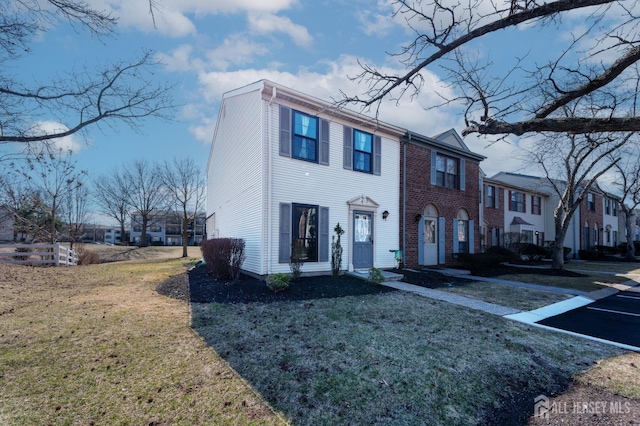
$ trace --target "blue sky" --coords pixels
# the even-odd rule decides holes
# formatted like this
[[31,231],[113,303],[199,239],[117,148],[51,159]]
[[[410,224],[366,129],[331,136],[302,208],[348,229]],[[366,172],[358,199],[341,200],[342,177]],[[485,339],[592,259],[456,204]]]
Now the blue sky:
[[[412,38],[400,20],[391,20],[391,0],[157,0],[156,29],[148,12],[148,0],[87,0],[95,8],[109,10],[119,18],[117,36],[99,41],[94,39],[80,29],[76,32],[64,23],[43,34],[30,55],[21,60],[17,72],[26,78],[44,81],[71,69],[134,58],[146,49],[153,49],[162,64],[155,77],[158,81],[175,85],[174,98],[180,106],[174,121],[146,120],[137,134],[126,126],[91,128],[89,145],[79,137],[72,137],[58,143],[73,148],[78,165],[96,177],[125,162],[137,159],[161,161],[184,156],[191,156],[204,171],[222,94],[226,92],[264,78],[326,100],[339,97],[340,90],[350,94],[363,93],[364,87],[348,79],[359,72],[358,60],[383,68],[388,72],[402,72],[402,65],[386,54]],[[464,127],[460,111],[446,108],[425,111],[424,107],[439,100],[432,88],[441,86],[437,68],[424,73],[427,82],[419,98],[403,100],[399,106],[389,103],[383,105],[380,119],[429,136],[454,128],[460,133]],[[472,47],[483,55],[491,55],[499,68],[513,63],[515,56],[523,53],[522,46],[535,40],[530,52],[533,58],[558,41],[558,34],[520,29],[495,34]],[[464,140],[472,150],[490,158],[481,165],[490,176],[500,170],[517,171],[518,165],[512,154],[517,148],[517,140],[489,145],[490,140],[469,136]]]

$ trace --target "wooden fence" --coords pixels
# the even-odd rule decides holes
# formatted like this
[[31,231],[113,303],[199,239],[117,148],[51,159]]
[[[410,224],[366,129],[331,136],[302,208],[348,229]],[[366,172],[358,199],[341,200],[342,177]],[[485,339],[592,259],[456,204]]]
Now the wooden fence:
[[57,266],[64,265],[77,265],[78,260],[76,251],[64,246],[59,243],[53,244],[4,244],[0,245],[0,262],[17,264],[40,265],[53,265]]

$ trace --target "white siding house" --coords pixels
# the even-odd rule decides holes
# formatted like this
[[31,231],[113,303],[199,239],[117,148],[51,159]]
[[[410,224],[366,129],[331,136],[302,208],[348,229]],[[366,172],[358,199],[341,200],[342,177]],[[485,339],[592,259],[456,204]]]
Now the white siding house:
[[336,109],[329,103],[266,80],[228,92],[223,96],[207,168],[207,226],[209,237],[244,238],[247,257],[242,268],[246,271],[259,275],[290,271],[289,262],[293,246],[304,257],[303,274],[331,271],[330,252],[334,227],[339,223],[346,233],[342,237],[343,254],[342,269],[389,268],[395,266],[394,250],[399,249],[399,140],[404,130],[344,109]]

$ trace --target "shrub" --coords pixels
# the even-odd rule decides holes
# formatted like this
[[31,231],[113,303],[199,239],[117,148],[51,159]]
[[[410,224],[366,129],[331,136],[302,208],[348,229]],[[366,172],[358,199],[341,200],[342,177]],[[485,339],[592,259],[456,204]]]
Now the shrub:
[[597,260],[601,258],[602,254],[595,250],[579,250],[578,253],[580,259],[583,260]]
[[472,272],[488,268],[496,267],[510,259],[502,254],[487,252],[483,253],[467,254],[468,253],[458,254],[458,260],[462,265],[464,267]]
[[215,238],[217,239],[204,240],[201,245],[202,253],[209,271],[216,279],[227,279],[238,280],[240,275],[240,269],[246,257],[244,252],[245,244],[244,239],[228,238]]
[[385,280],[385,278],[381,270],[377,268],[373,267],[375,268],[371,268],[369,272],[369,276],[368,280],[372,283],[378,285],[382,284]]
[[517,260],[517,254],[511,250],[505,247],[499,246],[492,246],[487,249],[485,253],[489,253],[503,256],[505,260],[502,262]]
[[538,261],[542,259],[542,258],[546,256],[547,252],[544,247],[539,246],[535,244],[530,243],[526,243],[521,246],[520,251],[521,249],[521,254],[531,261]]
[[78,261],[78,265],[98,264],[101,262],[99,254],[96,252],[88,249],[83,245],[76,245],[74,249],[76,253]]
[[[33,249],[32,248],[18,247],[19,248],[15,248],[15,252],[22,253],[29,253],[33,251]],[[15,258],[13,259],[20,260],[28,260],[30,257],[30,255],[17,255],[13,257]]]
[[341,237],[345,232],[341,227],[338,222],[334,229],[336,235],[332,237],[332,252],[331,254],[332,274],[335,279],[339,276],[341,268],[343,249],[341,245]]
[[291,278],[288,274],[282,273],[276,273],[278,274],[271,275],[266,278],[266,284],[269,289],[275,293],[277,293],[285,290],[289,287]]
[[291,252],[290,261],[289,265],[291,270],[293,279],[296,280],[300,278],[301,272],[301,268],[304,263],[304,252],[303,248],[295,244],[292,244]]

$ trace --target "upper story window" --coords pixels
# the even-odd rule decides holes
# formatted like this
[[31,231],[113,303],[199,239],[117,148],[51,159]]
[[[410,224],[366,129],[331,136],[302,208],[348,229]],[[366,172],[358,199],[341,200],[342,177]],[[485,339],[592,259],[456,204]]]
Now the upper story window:
[[458,160],[456,159],[439,154],[436,155],[436,185],[451,188],[459,188],[459,173]]
[[485,200],[486,206],[492,208],[496,208],[498,207],[497,202],[497,196],[496,187],[492,185],[487,185],[486,188],[486,195]]
[[532,196],[532,214],[537,215],[541,215],[541,197],[539,196]]
[[607,198],[606,197],[604,201],[605,203],[605,214],[610,215],[611,215],[611,200]]
[[616,201],[612,200],[612,215],[617,217],[618,213],[617,209],[618,205]]
[[359,171],[368,173],[372,173],[373,143],[373,135],[358,130],[354,130],[353,161],[353,169]]
[[512,211],[525,213],[525,194],[520,192],[512,191],[510,193],[510,197],[509,210]]
[[293,133],[292,156],[295,158],[313,162],[318,162],[318,158],[317,154],[318,148],[318,119],[297,111],[293,111]]
[[593,193],[588,193],[587,196],[586,209],[591,211],[595,211],[595,197]]

